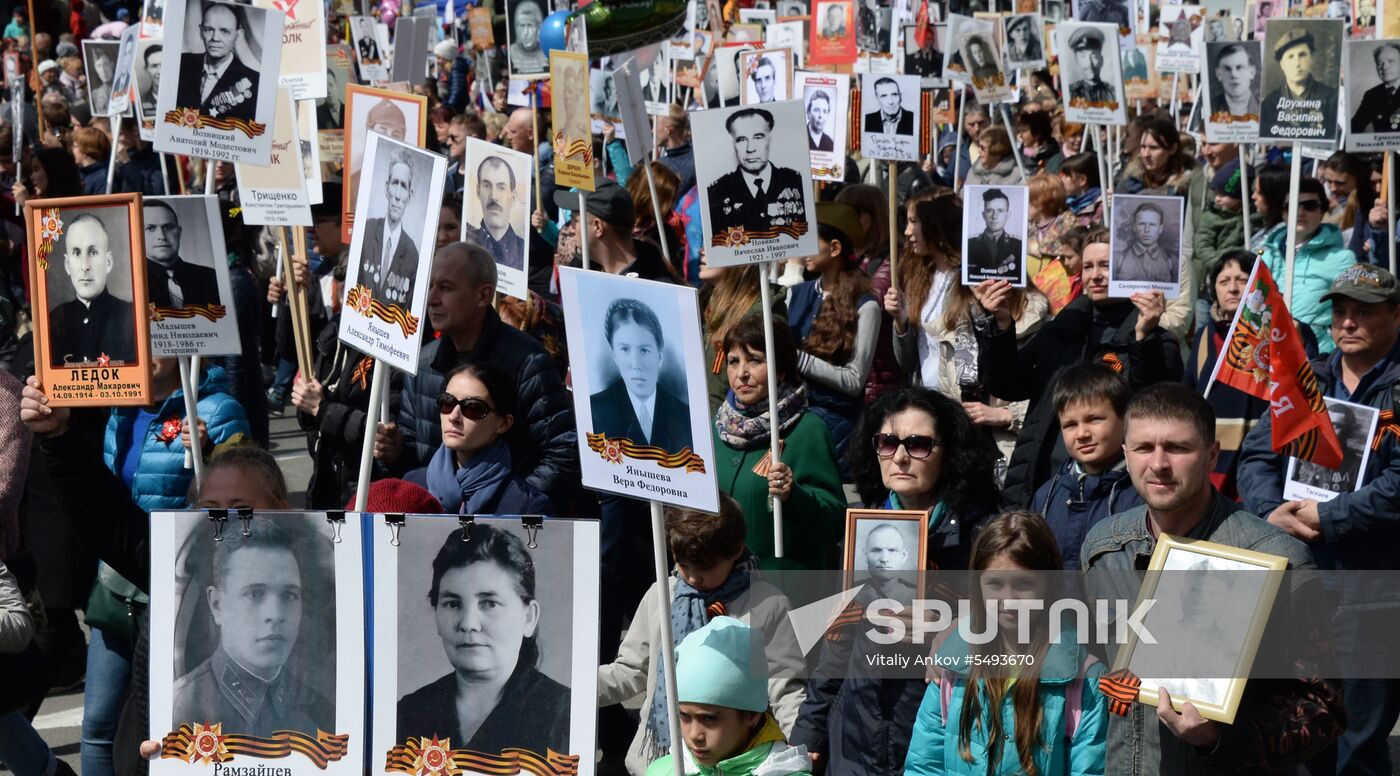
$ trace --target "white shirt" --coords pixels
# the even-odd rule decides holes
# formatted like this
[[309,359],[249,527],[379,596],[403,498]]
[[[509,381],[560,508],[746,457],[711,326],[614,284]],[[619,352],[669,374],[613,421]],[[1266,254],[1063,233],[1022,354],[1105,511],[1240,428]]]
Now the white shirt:
[[936,272],[929,294],[920,315],[920,335],[917,342],[922,386],[936,390],[941,382],[942,345],[930,330],[941,316],[945,300],[953,282],[957,279],[957,272],[941,270]]
[[756,199],[758,196],[758,183],[761,182],[765,196],[771,193],[772,179],[772,166],[770,162],[759,174],[752,174],[747,171],[741,169],[741,173],[750,192]]
[[210,97],[215,86],[222,77],[233,61],[233,56],[231,55],[225,58],[224,62],[211,68],[206,58],[202,68],[201,99],[206,102]]
[[628,396],[631,402],[640,427],[649,442],[651,438],[654,421],[654,412],[656,395],[654,391],[651,396],[645,399],[635,396],[629,389]]

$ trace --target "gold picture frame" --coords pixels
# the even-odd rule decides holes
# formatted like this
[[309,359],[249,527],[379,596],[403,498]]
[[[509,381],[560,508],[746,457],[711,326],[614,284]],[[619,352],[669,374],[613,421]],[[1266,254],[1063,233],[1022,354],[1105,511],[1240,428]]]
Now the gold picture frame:
[[[891,574],[900,574],[907,572],[910,580],[918,579],[927,562],[928,545],[929,513],[921,510],[848,509],[846,513],[844,549],[842,566],[845,586],[848,590],[855,586],[857,574],[865,574],[864,580],[868,582],[870,574],[867,563],[857,563],[857,549],[864,546],[864,540],[878,525],[891,525],[899,530],[907,557],[904,564],[907,568],[897,570]],[[910,533],[916,539],[914,547],[909,546]]]

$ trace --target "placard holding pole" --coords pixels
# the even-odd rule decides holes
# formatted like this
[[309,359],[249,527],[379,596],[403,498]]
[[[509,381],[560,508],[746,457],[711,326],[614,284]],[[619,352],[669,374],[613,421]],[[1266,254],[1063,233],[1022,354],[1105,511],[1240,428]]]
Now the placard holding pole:
[[198,430],[199,421],[197,410],[196,380],[191,376],[191,357],[181,355],[176,363],[179,369],[185,408],[185,419],[190,437],[190,458],[193,464],[196,491],[202,486],[204,469],[201,445]]
[[652,208],[662,254],[667,263],[671,263],[670,247],[665,233],[666,227],[656,189],[653,170],[647,156],[654,151],[652,127],[647,118],[640,80],[640,75],[635,66],[635,58],[630,58],[611,72],[611,78],[617,94],[619,112],[621,115],[629,161],[635,166],[639,165],[644,168],[649,188]]
[[373,450],[380,420],[379,414],[383,401],[382,397],[388,382],[389,368],[376,358],[373,362],[370,394],[368,404],[365,410],[366,423],[356,487],[355,511],[365,511],[372,474],[373,458]]
[[[779,436],[781,423],[777,409],[778,397],[777,369],[767,369],[767,379],[768,401],[770,421],[770,467],[781,463],[781,444]],[[759,280],[765,342],[765,359],[767,364],[776,364],[771,291],[769,274],[766,266],[759,274]],[[783,499],[769,495],[772,505],[775,558],[785,557]]]
[[667,703],[667,718],[670,741],[670,750],[675,776],[685,776],[683,754],[684,748],[678,710],[674,636],[671,613],[673,598],[669,584],[670,570],[667,564],[667,548],[663,507],[661,501],[649,501],[656,578],[663,594],[658,596],[656,616],[661,628],[661,639],[660,650]]
[[1242,219],[1244,242],[1245,249],[1248,249],[1252,241],[1252,231],[1250,215],[1249,165],[1246,158],[1246,146],[1240,145],[1239,152],[1240,194],[1242,206]]
[[1291,145],[1291,160],[1288,203],[1288,218],[1285,225],[1286,231],[1286,260],[1284,297],[1289,310],[1296,309],[1293,294],[1294,282],[1294,266],[1297,247],[1297,231],[1295,227],[1298,220],[1298,196],[1301,173],[1301,156],[1302,142],[1294,141]]

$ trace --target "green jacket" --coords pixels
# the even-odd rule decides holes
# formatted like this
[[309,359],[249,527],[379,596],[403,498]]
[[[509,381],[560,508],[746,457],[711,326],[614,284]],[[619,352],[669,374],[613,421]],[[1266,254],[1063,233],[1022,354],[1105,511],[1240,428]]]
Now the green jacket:
[[1221,210],[1212,203],[1207,203],[1200,212],[1194,226],[1192,259],[1195,282],[1202,287],[1206,284],[1209,271],[1227,252],[1244,249],[1243,215],[1239,212],[1233,213]]
[[776,559],[767,479],[752,471],[770,451],[767,444],[747,451],[727,445],[715,432],[716,469],[720,488],[738,502],[746,519],[748,530],[747,545],[765,570],[839,568],[828,563],[828,557],[835,558],[847,505],[833,443],[825,424],[811,412],[805,412],[785,437],[781,461],[792,469],[794,480],[791,492],[784,503],[785,557]]
[[[770,715],[766,724],[755,738],[755,744],[748,750],[718,763],[714,766],[703,766],[694,761],[685,749],[684,770],[687,775],[714,776],[801,776],[810,774],[810,759],[804,746],[790,747],[784,742],[775,722]],[[674,776],[674,767],[671,754],[652,762],[646,771],[646,776]]]

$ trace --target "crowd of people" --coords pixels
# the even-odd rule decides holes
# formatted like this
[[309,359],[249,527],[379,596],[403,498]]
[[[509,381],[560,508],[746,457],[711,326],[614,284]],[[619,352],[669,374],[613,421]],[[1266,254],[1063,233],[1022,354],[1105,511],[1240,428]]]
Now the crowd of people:
[[[817,253],[784,269],[707,265],[689,116],[705,106],[673,104],[657,123],[653,189],[608,124],[593,140],[598,190],[585,198],[586,230],[573,191],[555,185],[547,112],[507,105],[506,78],[475,72],[478,61],[450,41],[435,47],[435,75],[411,87],[430,104],[426,147],[451,160],[432,263],[418,373],[391,378],[387,419],[369,429],[369,359],[337,339],[350,248],[341,238],[341,170],[329,163],[307,248],[289,275],[309,296],[315,371],[298,372],[287,280],[275,273],[275,234],[240,222],[233,166],[160,157],[134,124],[91,115],[80,48],[83,39],[117,39],[136,9],[72,0],[33,24],[17,9],[2,40],[37,76],[21,104],[0,112],[0,389],[13,403],[0,422],[0,762],[19,776],[73,773],[30,723],[51,688],[84,685],[81,767],[84,776],[144,773],[149,695],[150,511],[191,508],[344,509],[353,504],[366,433],[374,453],[371,511],[394,511],[406,489],[443,514],[539,514],[600,520],[599,773],[672,773],[668,702],[678,705],[688,773],[963,774],[1391,773],[1387,738],[1400,716],[1400,687],[1392,680],[1336,679],[1328,631],[1344,632],[1315,582],[1295,577],[1277,612],[1314,640],[1261,646],[1297,667],[1297,678],[1250,682],[1231,726],[1168,699],[1119,714],[1099,686],[1108,662],[1081,645],[1037,642],[1039,664],[1011,680],[968,667],[897,680],[861,668],[873,648],[862,623],[839,625],[807,656],[790,637],[788,600],[763,572],[840,569],[848,507],[926,512],[929,571],[1081,572],[1088,586],[1143,567],[1161,533],[1281,555],[1292,569],[1395,569],[1394,520],[1400,513],[1400,301],[1379,156],[1338,153],[1308,163],[1294,192],[1284,149],[1201,142],[1166,108],[1138,106],[1114,158],[1099,159],[1040,76],[1006,115],[969,102],[922,163],[900,163],[895,177],[851,152],[843,181],[817,187]],[[159,195],[202,190],[209,175],[220,203],[243,354],[204,360],[196,426],[187,422],[176,359],[156,359],[150,407],[54,409],[34,373],[27,235],[16,204],[111,191]],[[721,508],[718,516],[670,507],[665,526],[673,573],[654,580],[642,501],[583,489],[557,268],[582,266],[585,242],[590,270],[698,287]],[[1285,498],[1288,458],[1272,446],[1269,403],[1211,379],[1256,262],[1292,282],[1289,302],[1323,396],[1368,405],[1383,413],[1360,486],[1323,502]],[[463,169],[468,137],[537,156],[543,192],[530,222],[527,300],[498,295],[496,262],[478,234],[458,240],[475,171]],[[1112,193],[1177,196],[1185,211],[1179,296],[1109,293]],[[962,283],[963,245],[964,184],[1027,186],[1028,285]],[[289,483],[268,450],[270,419],[292,415],[305,433],[311,480]],[[658,664],[660,600],[670,600],[678,683],[669,702]],[[1020,648],[1009,641],[974,647],[953,634],[934,647],[941,654]],[[194,433],[207,460],[200,482],[184,461]],[[758,644],[772,675],[736,670]],[[775,552],[774,503],[786,512],[782,557]],[[763,313],[775,318],[768,347]]]

